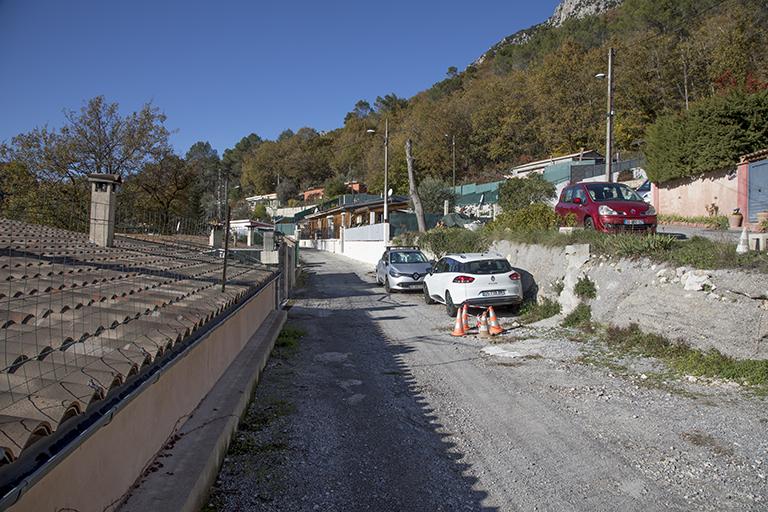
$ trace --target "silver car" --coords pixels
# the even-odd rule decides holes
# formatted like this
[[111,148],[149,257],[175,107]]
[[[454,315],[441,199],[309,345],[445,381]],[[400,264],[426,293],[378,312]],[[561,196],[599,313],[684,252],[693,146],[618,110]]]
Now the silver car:
[[389,247],[383,254],[375,269],[377,283],[382,284],[387,292],[398,290],[421,290],[424,278],[430,271],[432,264],[418,248],[412,247]]

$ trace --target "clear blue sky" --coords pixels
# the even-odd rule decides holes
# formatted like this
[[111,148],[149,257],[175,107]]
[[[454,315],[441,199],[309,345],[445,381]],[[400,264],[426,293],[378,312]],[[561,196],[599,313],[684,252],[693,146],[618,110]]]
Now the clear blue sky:
[[558,0],[510,0],[460,1],[392,0],[387,2],[315,0],[282,1],[112,0],[0,0],[0,142],[40,125],[61,126],[63,108],[77,109],[89,98],[100,94],[119,103],[123,112],[133,111],[149,100],[167,114],[167,127],[178,130],[171,142],[182,155],[194,141],[207,140],[221,152],[252,131],[265,138],[274,138],[283,130],[311,126],[323,131],[339,127],[356,101],[392,92],[407,98],[443,78],[449,65],[462,69],[501,38],[548,18]]

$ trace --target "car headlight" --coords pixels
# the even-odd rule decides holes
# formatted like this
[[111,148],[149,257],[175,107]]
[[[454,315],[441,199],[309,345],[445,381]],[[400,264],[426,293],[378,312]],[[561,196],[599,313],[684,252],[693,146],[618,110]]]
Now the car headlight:
[[646,215],[656,215],[657,213],[654,207],[653,206],[649,206],[649,208],[643,213]]
[[389,271],[389,275],[392,277],[400,277],[403,275],[393,269],[390,269]]
[[614,210],[610,207],[606,205],[603,205],[599,206],[598,211],[599,215],[621,215],[620,213]]

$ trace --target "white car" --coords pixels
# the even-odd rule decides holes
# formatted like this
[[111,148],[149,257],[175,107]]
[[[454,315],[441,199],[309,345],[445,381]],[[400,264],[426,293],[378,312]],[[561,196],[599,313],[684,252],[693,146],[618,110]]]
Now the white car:
[[486,253],[474,253],[470,254],[449,254],[439,260],[433,267],[431,272],[424,279],[424,297],[427,304],[438,302],[445,304],[448,315],[455,316],[459,307],[465,304],[472,306],[486,306],[519,305],[523,300],[523,290],[520,274],[513,269],[508,261],[498,254]]

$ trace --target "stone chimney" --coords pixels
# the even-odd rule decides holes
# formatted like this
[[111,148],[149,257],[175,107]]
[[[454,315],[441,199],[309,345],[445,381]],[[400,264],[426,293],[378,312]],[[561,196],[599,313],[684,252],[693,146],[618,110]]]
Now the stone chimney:
[[112,247],[115,227],[115,217],[116,193],[117,185],[121,183],[120,176],[113,174],[89,174],[88,179],[91,185],[91,197],[89,241],[102,247]]

